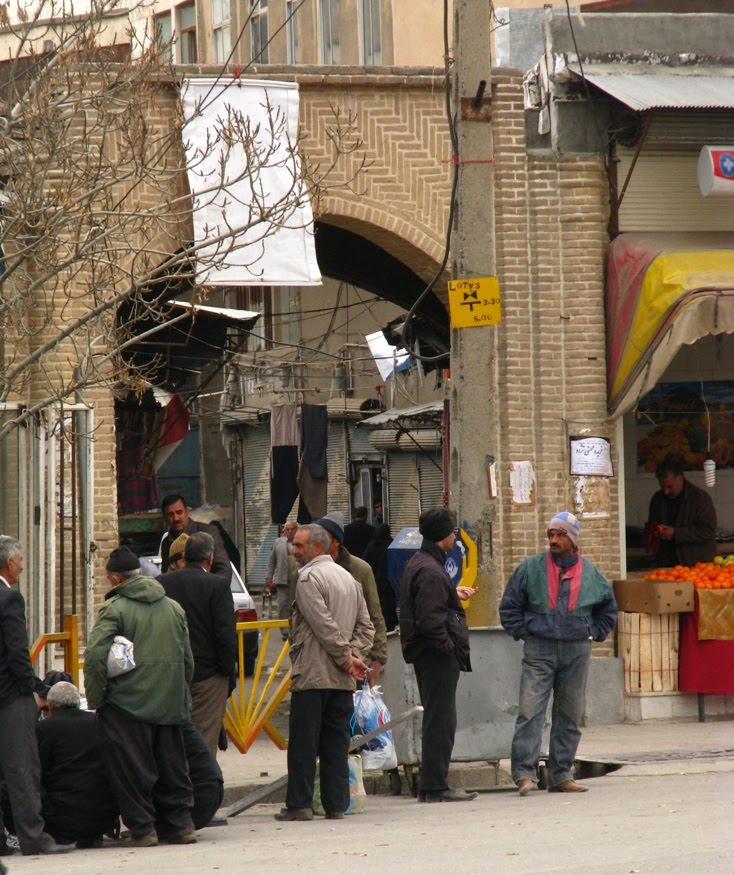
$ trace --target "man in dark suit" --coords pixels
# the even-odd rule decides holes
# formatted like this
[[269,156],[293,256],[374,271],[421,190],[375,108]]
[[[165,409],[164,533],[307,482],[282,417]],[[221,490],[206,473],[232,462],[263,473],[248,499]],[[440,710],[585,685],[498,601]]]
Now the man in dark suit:
[[185,548],[186,567],[176,571],[164,573],[158,578],[168,597],[178,602],[186,613],[195,667],[191,685],[192,705],[192,721],[204,738],[210,750],[216,756],[219,735],[228,696],[234,684],[236,653],[236,635],[234,611],[229,582],[211,573],[214,556],[214,545],[211,536],[204,532],[196,532],[190,535]]
[[[73,849],[73,845],[60,845],[45,831],[41,811],[40,786],[40,767],[35,732],[38,713],[33,691],[36,681],[30,660],[25,617],[25,603],[20,593],[13,588],[18,582],[23,566],[22,548],[18,540],[2,535],[0,539],[0,740],[0,766],[8,791],[21,852],[25,855],[48,854],[65,852]],[[0,851],[6,851],[5,833],[0,813]]]
[[78,689],[72,683],[61,681],[52,686],[46,698],[48,710],[46,718],[38,723],[36,730],[41,768],[42,798],[42,812],[47,829],[57,841],[76,842],[78,847],[102,847],[102,836],[115,828],[118,811],[103,763],[95,716],[91,712],[80,710],[80,697]]
[[367,522],[368,512],[367,508],[363,506],[359,506],[354,509],[352,517],[352,522],[344,528],[344,545],[351,555],[362,558],[367,545],[375,538],[376,532],[375,528]]
[[190,511],[183,496],[175,493],[164,497],[161,504],[162,513],[168,527],[168,531],[161,542],[162,571],[167,573],[169,564],[169,553],[172,542],[182,534],[192,535],[197,532],[204,532],[210,535],[213,540],[214,548],[214,558],[212,568],[212,573],[230,579],[231,573],[230,560],[221,535],[216,526],[204,523],[200,523],[190,519]]

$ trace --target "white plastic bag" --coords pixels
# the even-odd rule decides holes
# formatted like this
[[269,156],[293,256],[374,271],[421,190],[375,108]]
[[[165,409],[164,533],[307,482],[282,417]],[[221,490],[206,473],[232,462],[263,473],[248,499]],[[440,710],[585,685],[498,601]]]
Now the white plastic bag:
[[[391,716],[377,686],[371,687],[365,682],[364,686],[354,693],[355,714],[353,718],[352,735],[365,734],[391,721]],[[387,730],[368,742],[358,751],[362,759],[364,770],[388,770],[397,768],[397,759],[392,732]]]
[[126,673],[134,669],[136,665],[134,658],[134,643],[123,636],[118,635],[114,637],[108,656],[107,663],[107,675],[109,679]]

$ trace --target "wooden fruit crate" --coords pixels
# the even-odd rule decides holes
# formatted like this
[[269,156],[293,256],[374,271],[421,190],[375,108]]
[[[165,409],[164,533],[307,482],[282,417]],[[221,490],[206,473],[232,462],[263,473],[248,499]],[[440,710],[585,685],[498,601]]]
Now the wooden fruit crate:
[[679,642],[679,617],[678,613],[658,614],[620,612],[618,616],[617,636],[618,654],[623,660],[626,693],[678,691]]

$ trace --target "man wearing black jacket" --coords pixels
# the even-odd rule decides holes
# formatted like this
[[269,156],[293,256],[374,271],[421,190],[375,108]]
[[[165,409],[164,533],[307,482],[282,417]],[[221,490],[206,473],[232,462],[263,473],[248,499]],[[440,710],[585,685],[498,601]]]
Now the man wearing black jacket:
[[[36,681],[30,659],[26,627],[24,599],[15,587],[23,569],[23,556],[20,542],[2,534],[0,543],[0,767],[6,783],[13,814],[14,823],[22,854],[27,855],[60,853],[72,850],[74,845],[58,845],[45,830],[41,814],[40,783],[40,767],[35,736],[35,727],[38,714],[33,692]],[[2,815],[0,810],[0,855],[8,852]]]
[[454,512],[441,508],[435,508],[420,514],[419,530],[423,538],[421,548],[407,562],[401,579],[400,624],[401,644],[405,663],[413,663],[423,707],[422,756],[418,802],[448,802],[473,800],[477,794],[451,789],[448,784],[448,775],[457,724],[456,692],[460,671],[471,671],[468,629],[460,599],[468,599],[476,591],[470,587],[455,587],[444,567],[446,554],[454,547],[456,522]]
[[47,829],[58,842],[77,842],[78,847],[101,847],[104,834],[114,830],[119,812],[104,768],[95,715],[91,712],[80,710],[80,697],[78,689],[71,683],[62,681],[53,685],[47,694],[48,717],[37,724],[36,730],[42,774],[42,810]]
[[186,613],[191,647],[194,658],[194,674],[191,686],[192,704],[192,721],[203,737],[212,753],[216,756],[219,734],[229,694],[234,685],[236,654],[236,635],[234,609],[228,580],[210,573],[214,559],[214,545],[211,536],[204,532],[195,532],[188,539],[185,549],[186,568],[163,574],[158,578],[168,597],[178,602]]

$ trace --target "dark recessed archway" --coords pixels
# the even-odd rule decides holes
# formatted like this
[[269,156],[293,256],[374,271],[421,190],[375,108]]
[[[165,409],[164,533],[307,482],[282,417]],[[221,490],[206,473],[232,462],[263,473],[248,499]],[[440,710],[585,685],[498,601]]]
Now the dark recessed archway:
[[[316,222],[315,240],[318,263],[323,274],[339,281],[347,282],[381,297],[409,310],[426,286],[426,282],[403,263],[376,244],[361,236],[344,228],[322,222]],[[417,315],[444,334],[448,346],[449,330],[446,309],[434,293],[430,293],[421,304]]]

